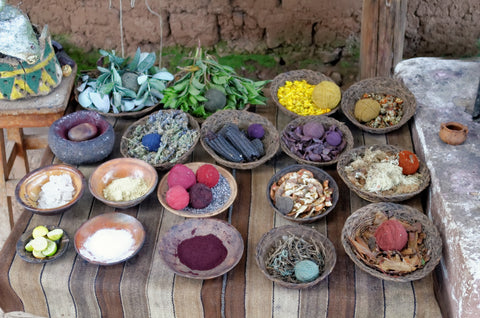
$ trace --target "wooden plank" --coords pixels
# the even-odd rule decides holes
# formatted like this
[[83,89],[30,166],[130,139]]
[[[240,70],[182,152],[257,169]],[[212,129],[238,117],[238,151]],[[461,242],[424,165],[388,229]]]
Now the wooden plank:
[[379,23],[378,19],[379,11],[379,0],[363,0],[362,12],[361,27],[360,56],[360,78],[363,79],[373,77],[377,74],[376,65],[378,53],[378,31]]
[[233,172],[238,186],[241,191],[238,191],[236,200],[232,206],[230,218],[231,218],[231,223],[240,233],[245,244],[243,255],[236,267],[227,274],[227,280],[225,288],[225,307],[224,311],[225,317],[245,317],[245,300],[246,278],[245,272],[246,268],[246,243],[248,239],[249,216],[250,212],[251,192],[251,172],[243,170],[236,170],[231,172]]
[[392,2],[398,1],[396,0],[379,1],[378,34],[378,48],[377,59],[376,76],[391,76],[393,73],[393,39],[395,30],[393,29],[394,23],[395,13],[393,9]]

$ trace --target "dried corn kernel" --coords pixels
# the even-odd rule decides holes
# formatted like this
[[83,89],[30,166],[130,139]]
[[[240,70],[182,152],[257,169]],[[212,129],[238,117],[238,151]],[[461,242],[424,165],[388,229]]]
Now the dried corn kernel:
[[327,113],[331,111],[331,109],[321,109],[316,106],[313,101],[312,96],[313,90],[315,85],[308,84],[305,80],[300,81],[286,81],[284,86],[279,87],[277,94],[279,102],[283,106],[290,111],[302,116],[317,115],[321,115]]

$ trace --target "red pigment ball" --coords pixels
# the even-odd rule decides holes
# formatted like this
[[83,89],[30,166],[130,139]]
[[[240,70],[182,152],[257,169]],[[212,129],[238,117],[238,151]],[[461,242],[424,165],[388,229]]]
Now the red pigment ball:
[[190,206],[196,209],[202,209],[206,207],[212,202],[213,198],[213,194],[211,189],[207,186],[201,183],[197,183],[191,187],[189,191],[190,199]]
[[183,187],[179,185],[175,185],[167,190],[166,195],[166,201],[169,206],[173,209],[177,210],[181,210],[188,206],[190,199],[189,193]]
[[195,174],[191,169],[186,166],[182,164],[175,164],[171,169],[168,175],[167,180],[168,186],[171,187],[178,185],[182,186],[184,189],[188,189],[196,183],[196,178]]
[[213,165],[209,164],[204,164],[197,169],[196,174],[196,178],[198,183],[200,183],[204,184],[210,188],[212,188],[218,183],[220,176],[218,171]]
[[382,223],[376,230],[374,235],[378,246],[381,250],[388,251],[396,250],[399,251],[403,249],[407,243],[408,239],[408,235],[405,228],[399,221],[394,219],[390,219]]
[[213,234],[209,234],[204,236],[195,236],[185,240],[180,243],[177,248],[177,254],[181,263],[193,270],[210,270],[221,264],[226,257],[228,252],[220,239]]

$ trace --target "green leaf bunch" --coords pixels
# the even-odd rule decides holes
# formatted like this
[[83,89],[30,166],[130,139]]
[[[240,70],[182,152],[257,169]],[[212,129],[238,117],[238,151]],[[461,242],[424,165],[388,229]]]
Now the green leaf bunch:
[[[97,64],[97,70],[99,75],[95,78],[85,75],[82,78],[82,83],[78,89],[80,93],[78,97],[79,102],[83,107],[95,109],[105,113],[116,113],[138,111],[144,108],[158,104],[163,97],[163,93],[169,81],[173,80],[173,75],[163,68],[155,67],[156,56],[154,52],[141,52],[139,47],[133,58],[128,57],[124,58],[116,55],[115,51],[98,50],[101,56]],[[130,75],[129,83],[124,75]]]
[[207,54],[203,54],[201,48],[197,48],[195,55],[187,60],[189,65],[185,67],[179,67],[178,79],[173,82],[164,90],[162,102],[165,108],[180,109],[197,117],[206,118],[212,114],[204,109],[204,103],[208,100],[204,97],[207,90],[214,88],[226,94],[227,99],[226,106],[222,109],[244,109],[248,104],[253,105],[265,105],[266,99],[263,93],[263,88],[269,81],[255,81],[237,75],[234,69],[229,66],[223,65],[219,63],[211,56]]

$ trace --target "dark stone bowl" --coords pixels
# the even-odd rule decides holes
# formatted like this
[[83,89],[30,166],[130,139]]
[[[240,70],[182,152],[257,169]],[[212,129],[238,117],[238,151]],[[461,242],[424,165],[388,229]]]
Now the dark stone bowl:
[[[49,146],[54,154],[63,162],[74,165],[89,164],[101,161],[107,157],[112,151],[114,146],[115,136],[113,128],[110,123],[106,120],[98,113],[94,111],[89,111],[78,111],[64,116],[53,123],[49,130],[48,139]],[[97,135],[91,139],[83,141],[73,141],[68,139],[67,134],[70,128],[83,123],[89,123],[95,125],[98,130]]]

